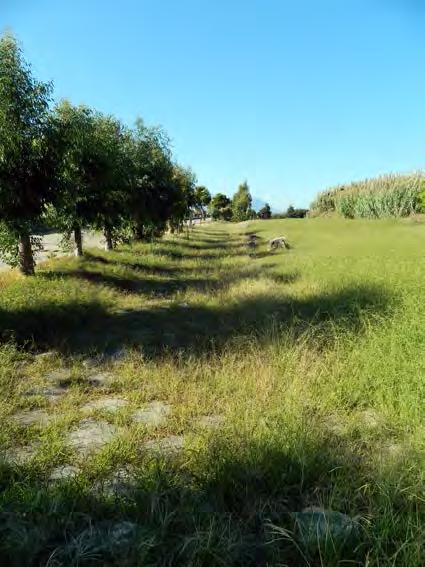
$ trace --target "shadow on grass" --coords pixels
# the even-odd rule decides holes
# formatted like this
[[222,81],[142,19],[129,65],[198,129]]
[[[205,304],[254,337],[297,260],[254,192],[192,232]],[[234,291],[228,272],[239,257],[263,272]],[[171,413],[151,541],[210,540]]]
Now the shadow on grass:
[[[12,311],[0,308],[0,332],[3,337],[15,337],[19,344],[31,344],[38,349],[54,348],[66,353],[80,353],[109,351],[123,347],[135,348],[151,356],[159,355],[165,351],[192,354],[208,353],[224,347],[229,340],[237,337],[248,336],[261,342],[271,340],[271,333],[275,336],[287,332],[294,340],[307,329],[312,337],[324,345],[335,337],[337,331],[361,333],[363,329],[364,315],[381,317],[388,313],[392,299],[379,288],[368,286],[359,286],[332,293],[296,300],[290,298],[259,295],[224,305],[201,306],[172,304],[167,307],[150,307],[140,310],[109,312],[100,303],[92,302],[84,304],[74,301],[59,305],[50,304],[48,299],[34,308],[23,307]],[[282,276],[285,282],[291,281],[291,276]]]
[[126,293],[139,294],[144,294],[154,297],[169,297],[180,291],[194,290],[206,292],[221,287],[230,283],[231,278],[215,281],[210,278],[181,277],[169,278],[165,280],[149,279],[144,279],[137,277],[123,277],[119,275],[107,274],[86,269],[87,270],[54,271],[41,273],[39,277],[43,279],[52,280],[67,278],[79,279],[87,282],[112,287],[118,291]]
[[[368,552],[368,541],[361,527],[347,538],[326,540],[323,536],[312,544],[307,542],[297,530],[293,513],[328,500],[334,485],[338,483],[340,500],[349,504],[349,509],[340,512],[365,512],[369,504],[356,488],[365,481],[365,473],[349,450],[328,441],[319,443],[305,439],[302,450],[243,438],[236,448],[232,440],[218,435],[193,454],[189,462],[181,455],[156,461],[142,452],[131,462],[136,477],[118,488],[116,493],[105,497],[98,482],[95,489],[89,478],[50,487],[45,480],[46,471],[35,468],[3,466],[0,470],[0,485],[3,494],[0,512],[0,558],[3,565],[44,565],[54,557],[57,565],[92,565],[93,556],[102,565],[235,565],[251,566],[320,564],[333,565],[336,559],[364,560]],[[106,478],[115,471],[105,468]]]

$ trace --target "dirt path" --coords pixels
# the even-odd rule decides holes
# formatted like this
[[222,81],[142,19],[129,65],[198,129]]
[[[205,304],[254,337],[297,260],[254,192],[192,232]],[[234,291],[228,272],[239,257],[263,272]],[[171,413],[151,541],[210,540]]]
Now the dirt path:
[[[60,249],[60,243],[62,235],[59,233],[51,233],[43,236],[43,246],[44,248],[42,252],[36,254],[36,262],[38,263],[44,261],[53,256],[62,256],[67,254]],[[84,246],[88,248],[98,248],[103,247],[103,239],[100,233],[90,231],[83,234]],[[0,270],[4,270],[9,268],[7,264],[5,264],[0,258]]]

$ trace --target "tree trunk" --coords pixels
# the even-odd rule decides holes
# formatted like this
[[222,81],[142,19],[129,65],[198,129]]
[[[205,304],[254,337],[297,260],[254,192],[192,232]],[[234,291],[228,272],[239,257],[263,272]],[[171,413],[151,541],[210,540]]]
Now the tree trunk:
[[104,230],[105,244],[105,250],[108,251],[113,250],[114,247],[113,242],[112,231],[110,227],[109,226],[105,226]]
[[140,241],[145,239],[145,234],[144,225],[141,223],[137,223],[137,224],[134,230],[134,235],[136,240]]
[[81,227],[77,225],[75,225],[74,230],[74,236],[75,246],[74,253],[76,257],[82,257],[83,255],[83,251],[82,234]]
[[34,275],[34,265],[35,265],[31,243],[30,235],[25,233],[20,235],[19,244],[19,266],[20,270],[23,275]]

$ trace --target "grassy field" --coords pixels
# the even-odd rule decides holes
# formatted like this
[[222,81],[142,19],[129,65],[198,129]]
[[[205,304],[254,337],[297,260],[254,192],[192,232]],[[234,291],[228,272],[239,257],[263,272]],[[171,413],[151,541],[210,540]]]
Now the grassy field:
[[[42,265],[34,278],[25,279],[12,272],[0,274],[0,565],[241,565],[390,565],[421,566],[425,560],[425,379],[424,224],[410,220],[357,221],[318,219],[202,225],[188,238],[182,236],[105,253],[93,250],[82,259],[61,258]],[[292,249],[267,253],[267,237],[287,235]],[[255,255],[248,255],[244,234],[255,231],[262,241]]]

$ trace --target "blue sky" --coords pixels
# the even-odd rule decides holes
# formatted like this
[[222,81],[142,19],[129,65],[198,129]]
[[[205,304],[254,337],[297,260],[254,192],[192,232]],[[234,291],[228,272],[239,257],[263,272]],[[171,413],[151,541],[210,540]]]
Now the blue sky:
[[130,125],[138,114],[151,124],[162,124],[173,140],[174,151],[179,161],[194,168],[199,180],[214,192],[221,191],[232,194],[240,181],[247,179],[254,195],[270,202],[276,210],[291,204],[306,207],[317,192],[333,184],[392,171],[407,171],[425,167],[425,11],[420,0],[39,0],[0,0],[0,29],[13,29],[38,77],[54,81],[56,98],[67,97],[76,103],[82,102],[118,116]]

